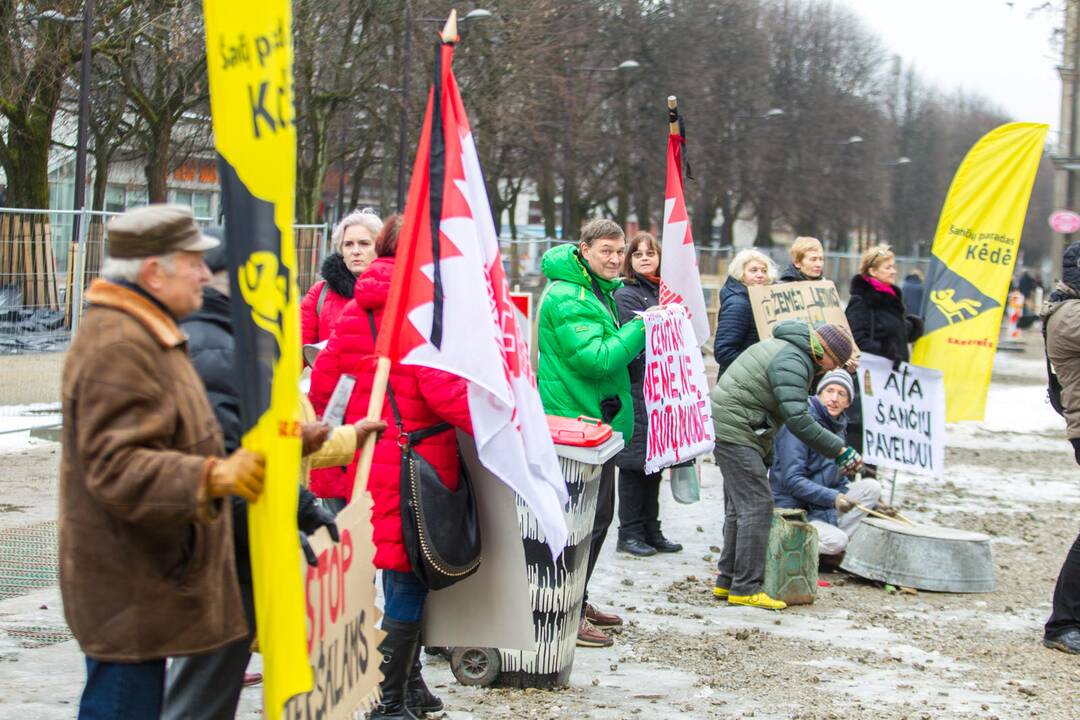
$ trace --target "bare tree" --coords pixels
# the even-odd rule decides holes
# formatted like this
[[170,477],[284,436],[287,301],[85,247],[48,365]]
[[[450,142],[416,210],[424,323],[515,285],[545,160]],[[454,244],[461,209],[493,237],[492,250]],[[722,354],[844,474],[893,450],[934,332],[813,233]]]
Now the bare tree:
[[[105,33],[122,41],[103,53],[111,62],[111,74],[123,88],[127,97],[129,110],[139,120],[133,140],[141,151],[150,202],[167,201],[167,177],[193,151],[208,151],[212,146],[209,124],[205,37],[202,24],[201,4],[177,0],[146,0],[131,6],[105,24]],[[191,120],[189,126],[177,132],[183,120]]]

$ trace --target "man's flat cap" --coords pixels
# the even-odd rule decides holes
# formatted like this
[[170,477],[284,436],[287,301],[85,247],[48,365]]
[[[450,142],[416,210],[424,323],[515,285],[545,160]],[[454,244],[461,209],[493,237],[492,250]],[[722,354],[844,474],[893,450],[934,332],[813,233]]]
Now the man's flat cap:
[[107,225],[108,255],[115,258],[139,258],[162,255],[177,251],[205,251],[218,246],[219,241],[202,233],[196,224],[191,209],[186,206],[173,204],[157,204],[131,210],[110,220]]

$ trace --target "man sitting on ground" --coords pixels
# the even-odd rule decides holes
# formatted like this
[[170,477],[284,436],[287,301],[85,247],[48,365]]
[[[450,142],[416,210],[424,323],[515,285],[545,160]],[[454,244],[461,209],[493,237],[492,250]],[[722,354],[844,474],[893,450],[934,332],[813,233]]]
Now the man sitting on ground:
[[[857,505],[873,509],[881,496],[880,484],[870,479],[862,479],[851,483],[832,459],[818,453],[785,428],[778,434],[774,444],[775,456],[769,475],[775,507],[807,510],[808,521],[819,531],[819,553],[827,564],[838,564],[846,548],[850,537],[866,514]],[[809,412],[818,424],[839,438],[844,439],[847,422],[846,411],[850,406],[854,391],[851,374],[839,368],[825,374],[819,384],[817,395],[809,397]]]

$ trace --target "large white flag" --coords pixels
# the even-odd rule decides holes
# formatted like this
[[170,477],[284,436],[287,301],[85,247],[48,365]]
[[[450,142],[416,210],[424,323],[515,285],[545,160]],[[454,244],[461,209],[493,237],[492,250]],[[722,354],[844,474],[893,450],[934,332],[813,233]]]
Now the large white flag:
[[709,336],[709,324],[694,244],[684,198],[682,172],[682,136],[678,132],[669,134],[664,220],[661,244],[662,251],[661,280],[659,299],[661,304],[677,303],[683,305],[688,311],[698,345],[706,344]]
[[429,101],[399,240],[390,293],[375,352],[392,360],[436,368],[466,378],[474,438],[482,464],[520,495],[538,519],[554,558],[563,550],[568,534],[562,509],[568,497],[525,344],[510,297],[484,181],[472,135],[451,66],[453,46],[447,42],[436,56],[436,80]]

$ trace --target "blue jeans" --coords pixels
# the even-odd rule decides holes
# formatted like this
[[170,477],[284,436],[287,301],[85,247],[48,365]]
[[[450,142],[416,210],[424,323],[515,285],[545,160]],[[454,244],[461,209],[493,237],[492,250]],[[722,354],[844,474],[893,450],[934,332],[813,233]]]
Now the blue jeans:
[[163,703],[166,664],[164,659],[154,660],[137,663],[123,663],[98,661],[86,657],[87,681],[80,703],[78,720],[156,720],[160,715]]
[[419,622],[423,614],[423,607],[428,590],[416,577],[412,572],[402,572],[390,570],[383,570],[382,574],[384,598],[384,612],[385,616],[397,621],[407,623]]

